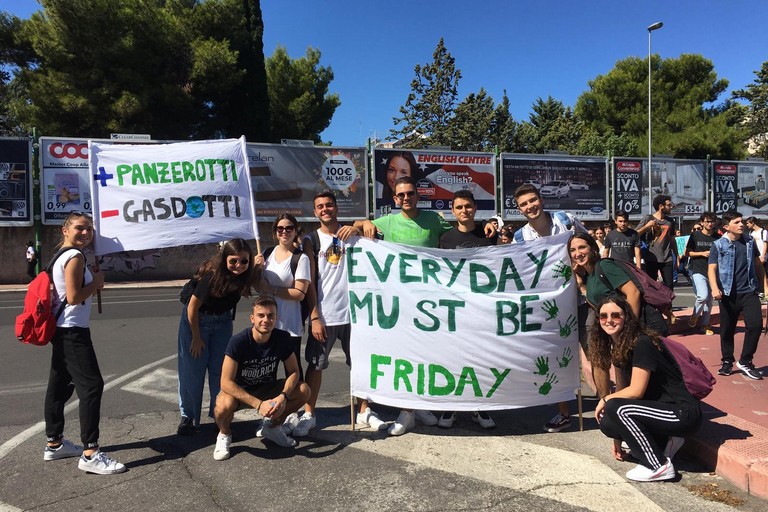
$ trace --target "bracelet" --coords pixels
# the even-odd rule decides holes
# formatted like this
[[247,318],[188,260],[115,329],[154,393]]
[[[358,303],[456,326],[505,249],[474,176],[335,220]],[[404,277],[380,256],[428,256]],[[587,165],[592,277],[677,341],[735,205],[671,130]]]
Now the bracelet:
[[607,399],[606,401],[605,397],[601,397],[601,399],[599,400],[602,400],[607,406]]
[[310,321],[316,321],[320,320],[320,317],[315,317],[310,319],[312,320]]
[[290,400],[290,399],[287,393],[285,392],[281,392],[280,395],[283,395],[285,397],[286,401]]
[[256,408],[257,413],[259,412],[260,408],[263,403],[263,399],[262,401],[261,399],[257,407]]

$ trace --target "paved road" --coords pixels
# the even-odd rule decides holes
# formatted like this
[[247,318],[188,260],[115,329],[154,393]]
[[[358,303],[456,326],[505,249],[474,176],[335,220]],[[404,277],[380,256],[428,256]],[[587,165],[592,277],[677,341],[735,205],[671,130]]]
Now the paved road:
[[[8,340],[0,346],[0,412],[0,510],[80,511],[86,509],[119,510],[251,510],[264,507],[273,510],[465,510],[469,509],[508,510],[731,510],[727,505],[702,500],[690,492],[686,486],[715,483],[747,500],[739,510],[764,510],[765,502],[739,492],[683,456],[677,464],[682,476],[680,482],[661,484],[632,484],[622,476],[631,465],[614,461],[609,455],[609,445],[590,418],[585,420],[585,432],[541,433],[541,424],[553,414],[551,406],[493,413],[499,427],[489,434],[462,415],[452,431],[423,426],[400,438],[388,438],[382,433],[349,430],[348,374],[339,351],[335,353],[321,393],[319,428],[294,450],[278,448],[253,437],[259,419],[251,412],[238,413],[231,460],[219,463],[211,459],[216,428],[208,421],[192,439],[174,436],[178,415],[176,404],[175,340],[180,307],[175,289],[105,290],[103,315],[94,314],[92,329],[103,374],[107,382],[102,411],[102,448],[130,468],[125,474],[107,477],[87,475],[76,469],[76,459],[43,463],[42,406],[50,348],[28,347]],[[22,294],[0,294],[0,337],[12,341],[12,319],[18,312]],[[76,402],[68,405],[68,435],[78,440]],[[236,328],[245,328],[248,316],[245,301],[237,314]],[[393,420],[398,411],[380,407],[384,419]],[[595,402],[584,402],[589,410]]]

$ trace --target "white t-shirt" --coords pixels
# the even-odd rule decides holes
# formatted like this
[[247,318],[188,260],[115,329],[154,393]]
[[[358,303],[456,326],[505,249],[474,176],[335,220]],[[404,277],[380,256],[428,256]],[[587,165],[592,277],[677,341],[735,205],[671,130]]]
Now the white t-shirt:
[[754,230],[750,233],[755,242],[761,257],[763,256],[764,248],[764,242],[768,241],[768,234],[765,229],[761,228],[758,230]]
[[[292,257],[290,256],[281,262],[275,261],[276,251],[272,251],[265,263],[264,275],[268,283],[274,287],[294,287],[295,280],[305,280],[311,282],[310,263],[308,258],[304,253],[299,258],[295,278],[292,273],[290,264]],[[277,307],[277,317],[276,328],[287,331],[293,336],[302,336],[303,324],[301,316],[301,306],[300,301],[289,301],[275,296]]]
[[[66,298],[65,265],[73,258],[80,257],[82,253],[76,249],[71,249],[62,254],[55,262],[52,269],[52,275],[54,286],[54,292],[52,302],[52,310],[55,315],[60,305]],[[89,327],[92,298],[90,295],[83,303],[78,303],[73,305],[67,304],[57,322],[57,327],[78,327],[85,328]],[[86,265],[85,272],[85,285],[89,284],[93,281],[93,277]]]
[[319,310],[326,326],[342,325],[350,323],[348,282],[347,284],[347,266],[345,262],[347,247],[346,243],[333,236],[318,231],[319,247],[317,260],[318,266],[318,296]]
[[[551,231],[549,236],[555,235],[569,231],[569,227],[559,218],[560,216],[556,214],[551,214],[548,212],[544,212],[545,215],[549,215],[552,223]],[[523,237],[523,241],[529,241],[541,238],[540,234],[531,227],[530,223],[526,223],[520,230]],[[567,212],[563,212],[568,218],[571,225],[570,230],[576,233],[581,232],[587,233],[587,229],[583,225],[575,216]],[[513,239],[513,243],[517,243],[517,240]]]

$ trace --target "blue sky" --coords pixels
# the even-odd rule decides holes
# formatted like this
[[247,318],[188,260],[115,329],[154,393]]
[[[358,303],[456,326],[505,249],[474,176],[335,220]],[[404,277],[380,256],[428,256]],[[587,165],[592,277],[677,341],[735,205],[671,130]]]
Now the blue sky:
[[[335,77],[330,90],[339,94],[342,103],[322,138],[338,145],[363,145],[367,137],[386,137],[409,92],[415,64],[428,64],[441,36],[463,76],[459,84],[459,99],[484,87],[497,103],[506,89],[511,102],[511,112],[516,120],[527,120],[534,100],[550,95],[571,107],[595,76],[609,72],[617,61],[631,56],[644,58],[648,51],[647,26],[661,20],[665,27],[653,33],[652,50],[666,59],[686,53],[701,54],[713,62],[718,77],[729,79],[729,91],[745,87],[755,79],[754,73],[768,58],[768,0],[743,0],[533,0],[390,0],[384,3],[356,0],[261,0],[265,26],[265,54],[269,56],[280,43],[294,59],[303,56],[309,45],[322,51],[321,64],[333,68]],[[40,6],[33,0],[4,0],[2,8],[25,19]]]

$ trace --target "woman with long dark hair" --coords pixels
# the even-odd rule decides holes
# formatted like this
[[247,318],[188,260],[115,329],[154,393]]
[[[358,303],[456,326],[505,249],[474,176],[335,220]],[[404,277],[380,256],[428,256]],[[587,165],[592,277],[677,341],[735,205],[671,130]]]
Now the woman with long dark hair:
[[621,449],[621,441],[626,442],[632,455],[641,462],[626,474],[627,478],[636,481],[656,481],[673,479],[676,475],[672,460],[684,441],[683,435],[692,433],[702,422],[699,401],[688,392],[678,365],[658,334],[642,327],[630,304],[620,296],[612,296],[603,300],[597,307],[596,319],[590,334],[588,356],[592,365],[605,371],[613,364],[618,367],[631,368],[631,377],[628,385],[622,389],[601,397],[595,411],[602,433],[614,439],[613,454],[617,460],[624,460],[628,455]]
[[[104,384],[94,349],[89,328],[92,296],[104,286],[104,274],[87,267],[83,251],[94,238],[94,228],[92,218],[84,213],[74,212],[68,215],[63,223],[61,249],[51,266],[51,272],[54,288],[52,311],[60,311],[61,303],[65,304],[57,320],[56,332],[51,342],[52,347],[51,368],[44,406],[47,444],[44,450],[44,460],[49,461],[79,456],[78,469],[91,473],[107,475],[125,472],[126,467],[112,459],[99,449],[100,407]],[[81,440],[84,446],[75,445],[63,437],[65,421],[64,406],[75,390],[80,401],[79,408]]]
[[[304,380],[301,361],[300,344],[304,326],[301,308],[301,303],[308,291],[311,281],[311,265],[308,256],[303,253],[298,243],[299,224],[292,214],[280,214],[273,223],[272,232],[277,245],[266,256],[263,277],[260,282],[259,291],[274,296],[277,303],[277,317],[276,328],[287,331],[291,336],[299,367],[300,382]],[[298,258],[293,269],[293,258]]]
[[[587,233],[574,233],[569,242],[569,250],[572,268],[580,287],[584,288],[587,301],[593,307],[607,297],[617,294],[627,300],[632,308],[634,313],[644,325],[664,335],[668,334],[668,327],[661,313],[655,308],[645,303],[642,297],[641,291],[635,284],[629,272],[620,264],[609,259],[601,260],[599,247],[595,239]],[[602,271],[606,279],[601,279],[598,274],[598,269]]]
[[224,243],[214,256],[204,262],[193,276],[195,287],[181,315],[178,338],[178,358],[179,402],[181,418],[177,433],[181,435],[191,435],[199,425],[201,418],[202,400],[205,376],[207,370],[210,395],[209,417],[213,417],[216,397],[220,389],[221,371],[226,347],[233,332],[233,312],[242,296],[250,296],[254,266],[263,265],[263,258],[259,255],[254,259],[252,251],[247,242],[239,237]]

